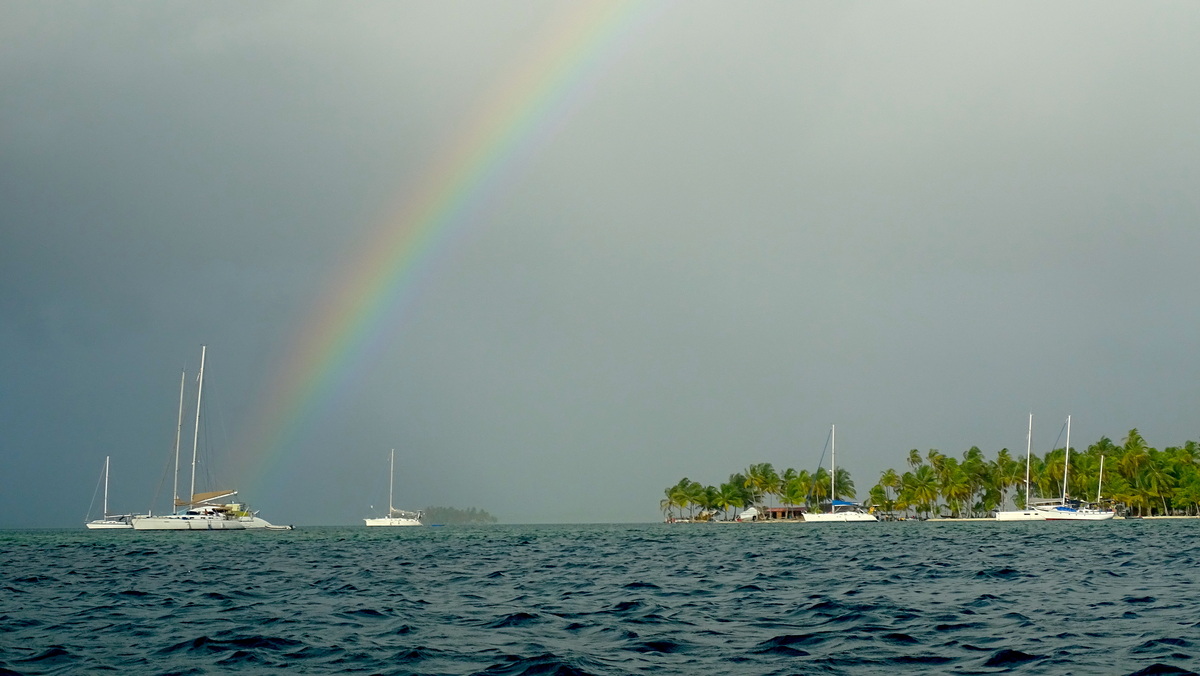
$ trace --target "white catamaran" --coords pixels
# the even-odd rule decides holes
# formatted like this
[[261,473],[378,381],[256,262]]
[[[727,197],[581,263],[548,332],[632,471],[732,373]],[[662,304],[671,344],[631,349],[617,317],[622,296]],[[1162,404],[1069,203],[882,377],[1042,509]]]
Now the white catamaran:
[[110,461],[110,457],[106,456],[103,475],[104,479],[103,517],[99,519],[87,521],[85,525],[89,529],[128,529],[132,528],[130,515],[109,515],[108,507],[109,467]]
[[156,516],[152,515],[136,516],[131,519],[134,530],[248,530],[252,529],[291,530],[291,526],[276,526],[259,517],[243,503],[226,502],[238,494],[236,490],[219,490],[196,493],[196,471],[198,455],[198,441],[206,346],[202,346],[198,383],[196,413],[193,446],[190,499],[181,499],[178,494],[179,442],[182,425],[183,393],[184,379],[181,375],[179,415],[175,448],[175,485],[173,497],[174,513],[166,515]]
[[1031,503],[1030,480],[1031,444],[1032,422],[1032,413],[1030,413],[1027,437],[1027,458],[1025,478],[1025,509],[1015,510],[997,511],[996,519],[1002,521],[1042,521],[1047,518],[1042,512],[1034,508]]
[[831,475],[830,512],[805,513],[803,519],[807,522],[874,522],[879,521],[875,515],[863,510],[860,504],[847,501],[838,500],[836,490],[836,431],[835,426],[831,426]]
[[390,457],[388,515],[384,517],[364,519],[365,525],[370,527],[377,526],[389,527],[410,526],[422,526],[421,518],[425,515],[420,511],[412,511],[400,510],[393,507],[394,469],[394,449],[392,449]]
[[1062,496],[1061,500],[1035,505],[1036,510],[1044,515],[1045,520],[1060,521],[1094,521],[1109,520],[1115,517],[1115,512],[1102,510],[1084,506],[1078,501],[1070,500],[1067,488],[1067,482],[1069,470],[1070,436],[1071,419],[1068,415],[1066,425],[1066,445],[1064,459],[1064,472]]

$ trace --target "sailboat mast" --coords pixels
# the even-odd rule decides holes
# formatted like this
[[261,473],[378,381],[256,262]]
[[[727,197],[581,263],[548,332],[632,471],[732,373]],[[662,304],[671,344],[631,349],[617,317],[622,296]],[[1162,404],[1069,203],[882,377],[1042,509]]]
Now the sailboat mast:
[[173,487],[173,497],[171,509],[172,514],[176,512],[178,508],[178,487],[179,455],[181,435],[184,393],[186,374],[186,370],[181,370],[181,377],[179,403],[177,421],[177,431],[174,449],[175,461],[175,465]]
[[1099,473],[1099,477],[1097,491],[1097,496],[1096,501],[1097,507],[1098,509],[1101,497],[1101,492],[1103,477],[1104,457],[1105,456],[1101,455]]
[[1031,452],[1032,412],[1029,415],[1029,423],[1027,435],[1027,462],[1025,478],[1025,510],[1030,510],[1030,474]]
[[834,506],[833,502],[836,498],[836,425],[831,425],[831,498],[830,513],[834,513]]
[[104,510],[104,518],[107,519],[108,513],[108,499],[109,477],[109,468],[110,456],[106,456],[105,471],[105,484],[103,508]]
[[1067,484],[1069,465],[1070,439],[1070,428],[1071,418],[1069,414],[1067,420],[1066,445],[1064,459],[1063,500],[1063,504],[1065,507],[1068,496],[1067,491]]
[[388,517],[391,518],[394,510],[393,503],[394,468],[394,449],[392,449],[390,456],[389,481],[389,508]]
[[193,452],[191,478],[191,489],[189,495],[188,503],[190,506],[195,495],[195,489],[196,471],[198,452],[198,437],[200,417],[201,403],[206,346],[202,345],[202,353],[198,377],[198,388],[195,423],[194,429]]

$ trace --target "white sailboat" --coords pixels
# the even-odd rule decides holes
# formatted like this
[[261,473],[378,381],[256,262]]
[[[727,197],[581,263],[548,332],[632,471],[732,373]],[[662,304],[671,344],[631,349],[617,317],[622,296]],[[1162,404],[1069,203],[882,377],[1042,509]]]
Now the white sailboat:
[[131,521],[130,515],[110,515],[108,511],[108,499],[109,477],[110,457],[106,456],[103,475],[104,481],[103,518],[89,521],[85,524],[88,529],[132,529]]
[[838,500],[836,495],[836,425],[831,427],[831,469],[830,474],[831,490],[830,512],[804,513],[804,522],[874,522],[878,521],[876,516],[862,509],[861,505],[853,502]]
[[394,471],[394,448],[390,455],[388,516],[364,519],[365,525],[369,527],[381,526],[386,527],[415,526],[422,526],[421,518],[425,515],[420,511],[413,511],[399,510],[393,507]]
[[198,385],[193,449],[190,498],[185,500],[178,497],[179,440],[182,423],[183,391],[183,377],[181,376],[179,419],[175,449],[175,484],[172,514],[156,516],[152,515],[136,516],[131,519],[134,530],[289,530],[291,526],[276,526],[257,516],[257,512],[250,511],[244,503],[226,502],[237,495],[237,491],[227,489],[197,493],[195,489],[198,452],[198,440],[206,347],[202,346]]
[[1025,509],[1017,510],[997,511],[996,519],[1002,521],[1042,521],[1046,519],[1045,515],[1031,505],[1030,480],[1032,414],[1030,412],[1027,436],[1027,460],[1025,478]]
[[1060,521],[1094,521],[1109,520],[1115,517],[1115,512],[1097,509],[1080,505],[1079,501],[1071,501],[1067,490],[1068,483],[1070,443],[1070,431],[1071,419],[1068,415],[1066,426],[1066,445],[1064,459],[1064,472],[1062,498],[1057,501],[1038,505],[1034,508],[1044,515],[1045,520]]

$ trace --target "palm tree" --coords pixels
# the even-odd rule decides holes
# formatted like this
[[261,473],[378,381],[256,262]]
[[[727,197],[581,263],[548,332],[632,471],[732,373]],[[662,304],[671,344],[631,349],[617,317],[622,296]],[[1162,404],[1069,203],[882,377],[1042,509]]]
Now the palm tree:
[[917,449],[911,449],[908,453],[907,464],[914,470],[923,463],[923,460],[920,453]]
[[747,486],[747,477],[743,474],[738,472],[729,475],[728,482],[737,488],[740,497],[741,507],[748,507],[754,505],[756,501],[756,497],[752,489]]
[[[913,503],[920,512],[924,512],[927,516],[932,512],[938,497],[938,479],[932,467],[928,465],[921,465],[911,475],[911,481],[909,486]],[[905,476],[909,476],[907,472]]]
[[732,507],[738,507],[740,508],[745,506],[743,480],[739,481],[734,479],[739,475],[734,475],[729,482],[722,484],[719,489],[719,508],[725,512],[726,519],[729,518],[728,510]]
[[803,476],[797,475],[787,482],[783,487],[782,496],[784,503],[789,506],[801,505],[805,503],[809,495],[811,486],[811,478],[804,471]]
[[844,468],[837,468],[835,472],[833,500],[842,497],[855,497],[855,486],[848,470]]
[[895,469],[889,468],[882,473],[879,483],[887,488],[894,490],[898,490],[900,485],[900,476]]
[[1007,500],[1009,489],[1023,484],[1025,464],[1014,459],[1007,448],[1002,448],[998,453],[994,464],[997,475],[995,479],[997,488],[1000,492],[1000,505]]
[[956,518],[960,516],[964,505],[968,504],[973,492],[971,487],[970,478],[966,470],[952,458],[947,458],[944,464],[944,470],[940,485],[940,490],[951,510],[951,516]]
[[1089,450],[1084,453],[1071,453],[1070,470],[1068,478],[1069,494],[1085,501],[1099,485],[1100,477],[1100,456]]
[[689,518],[695,518],[695,509],[701,508],[705,495],[705,488],[698,482],[690,481],[685,489],[687,504],[689,508]]
[[1130,478],[1137,474],[1148,459],[1148,453],[1149,447],[1136,428],[1130,430],[1124,443],[1117,455],[1117,468],[1126,478]]
[[673,508],[679,508],[680,512],[680,517],[682,517],[682,510],[687,506],[687,497],[686,488],[689,481],[686,477],[675,485],[664,490],[667,513],[669,518],[673,516]]
[[704,486],[702,490],[698,493],[697,501],[701,509],[701,517],[705,520],[710,520],[717,509],[721,499],[721,495],[719,489],[713,486]]
[[703,491],[703,487],[697,482],[692,481],[685,477],[675,485],[665,490],[668,514],[673,506],[680,509],[680,517],[682,517],[683,509],[695,506],[698,494]]
[[779,487],[779,478],[771,463],[751,464],[746,471],[745,486],[753,491],[754,497],[754,505],[762,504],[763,499],[766,495],[778,493]]
[[938,449],[929,449],[926,456],[929,463],[933,468],[935,472],[940,471],[946,457]]
[[811,477],[809,488],[809,504],[810,508],[819,508],[820,504],[829,496],[830,483],[828,470],[822,467],[817,470]]
[[1109,496],[1114,503],[1124,505],[1128,508],[1138,507],[1140,515],[1141,511],[1138,496],[1138,492],[1131,482],[1124,477],[1120,472],[1109,472],[1106,465],[1105,494]]
[[973,515],[975,502],[974,496],[983,490],[983,487],[987,480],[992,468],[991,464],[986,460],[982,451],[977,446],[973,446],[962,454],[964,458],[960,466],[965,474],[969,490],[962,503]]
[[1149,497],[1156,497],[1162,506],[1162,515],[1168,515],[1172,512],[1168,506],[1167,496],[1172,493],[1177,481],[1167,455],[1150,448],[1147,455],[1149,459],[1142,471],[1144,478],[1144,484]]
[[1039,496],[1046,497],[1059,496],[1061,489],[1064,450],[1056,449],[1047,453],[1044,457],[1039,459],[1035,453],[1032,458],[1031,475],[1031,482]]
[[876,508],[880,511],[887,513],[891,512],[895,502],[889,498],[888,492],[888,488],[880,483],[871,488],[868,494],[867,506]]
[[777,497],[781,490],[781,480],[771,463],[761,463],[760,468],[763,483],[762,490],[765,495],[773,495]]
[[867,499],[869,507],[874,507],[881,510],[885,514],[891,514],[895,512],[896,502],[892,497],[888,495],[888,486],[884,486],[882,482],[872,486]]
[[915,483],[915,475],[912,471],[903,473],[900,478],[900,486],[897,490],[896,505],[896,509],[904,512],[907,517],[910,508],[916,506],[916,500],[914,496],[913,487]]
[[1190,474],[1181,478],[1175,492],[1175,501],[1177,506],[1184,507],[1186,514],[1200,514],[1200,474],[1193,470]]

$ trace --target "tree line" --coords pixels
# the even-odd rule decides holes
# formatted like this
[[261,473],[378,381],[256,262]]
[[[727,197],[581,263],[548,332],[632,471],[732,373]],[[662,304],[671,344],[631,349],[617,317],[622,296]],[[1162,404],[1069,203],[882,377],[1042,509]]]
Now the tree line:
[[[1056,448],[1043,455],[1029,455],[1030,499],[1062,497],[1064,469],[1067,475],[1067,497],[1145,516],[1162,515],[1200,515],[1200,444],[1193,441],[1159,450],[1150,446],[1135,427],[1119,446],[1106,436],[1082,450],[1071,448],[1068,467],[1064,463],[1066,448]],[[1011,503],[1018,509],[1026,507],[1025,483],[1026,455],[1002,449],[991,460],[975,445],[957,458],[932,449],[923,454],[915,448],[908,452],[904,472],[890,468],[883,472],[863,503],[879,512],[899,516],[985,517]],[[761,463],[729,476],[729,480],[717,486],[706,486],[686,478],[666,489],[660,507],[667,518],[706,518],[721,513],[726,519],[735,508],[765,506],[768,496],[785,505],[813,509],[830,499],[829,472],[823,468],[812,473],[788,469],[781,475],[768,463]],[[847,470],[838,468],[832,498],[855,498],[855,485]]]
[[497,523],[498,519],[484,510],[473,507],[462,509],[452,507],[430,506],[423,510],[422,522],[430,524],[446,524],[450,525],[467,524],[490,524]]
[[[773,496],[782,504],[791,507],[807,506],[810,510],[829,498],[831,488],[830,473],[825,467],[812,472],[788,468],[780,475],[770,462],[751,465],[741,472],[730,474],[728,481],[717,486],[706,486],[685,477],[676,484],[664,490],[664,497],[659,503],[666,519],[710,519],[719,512],[727,520],[735,509],[750,507],[766,507],[766,496]],[[836,468],[834,499],[855,495],[855,486],[849,472],[843,468]]]

